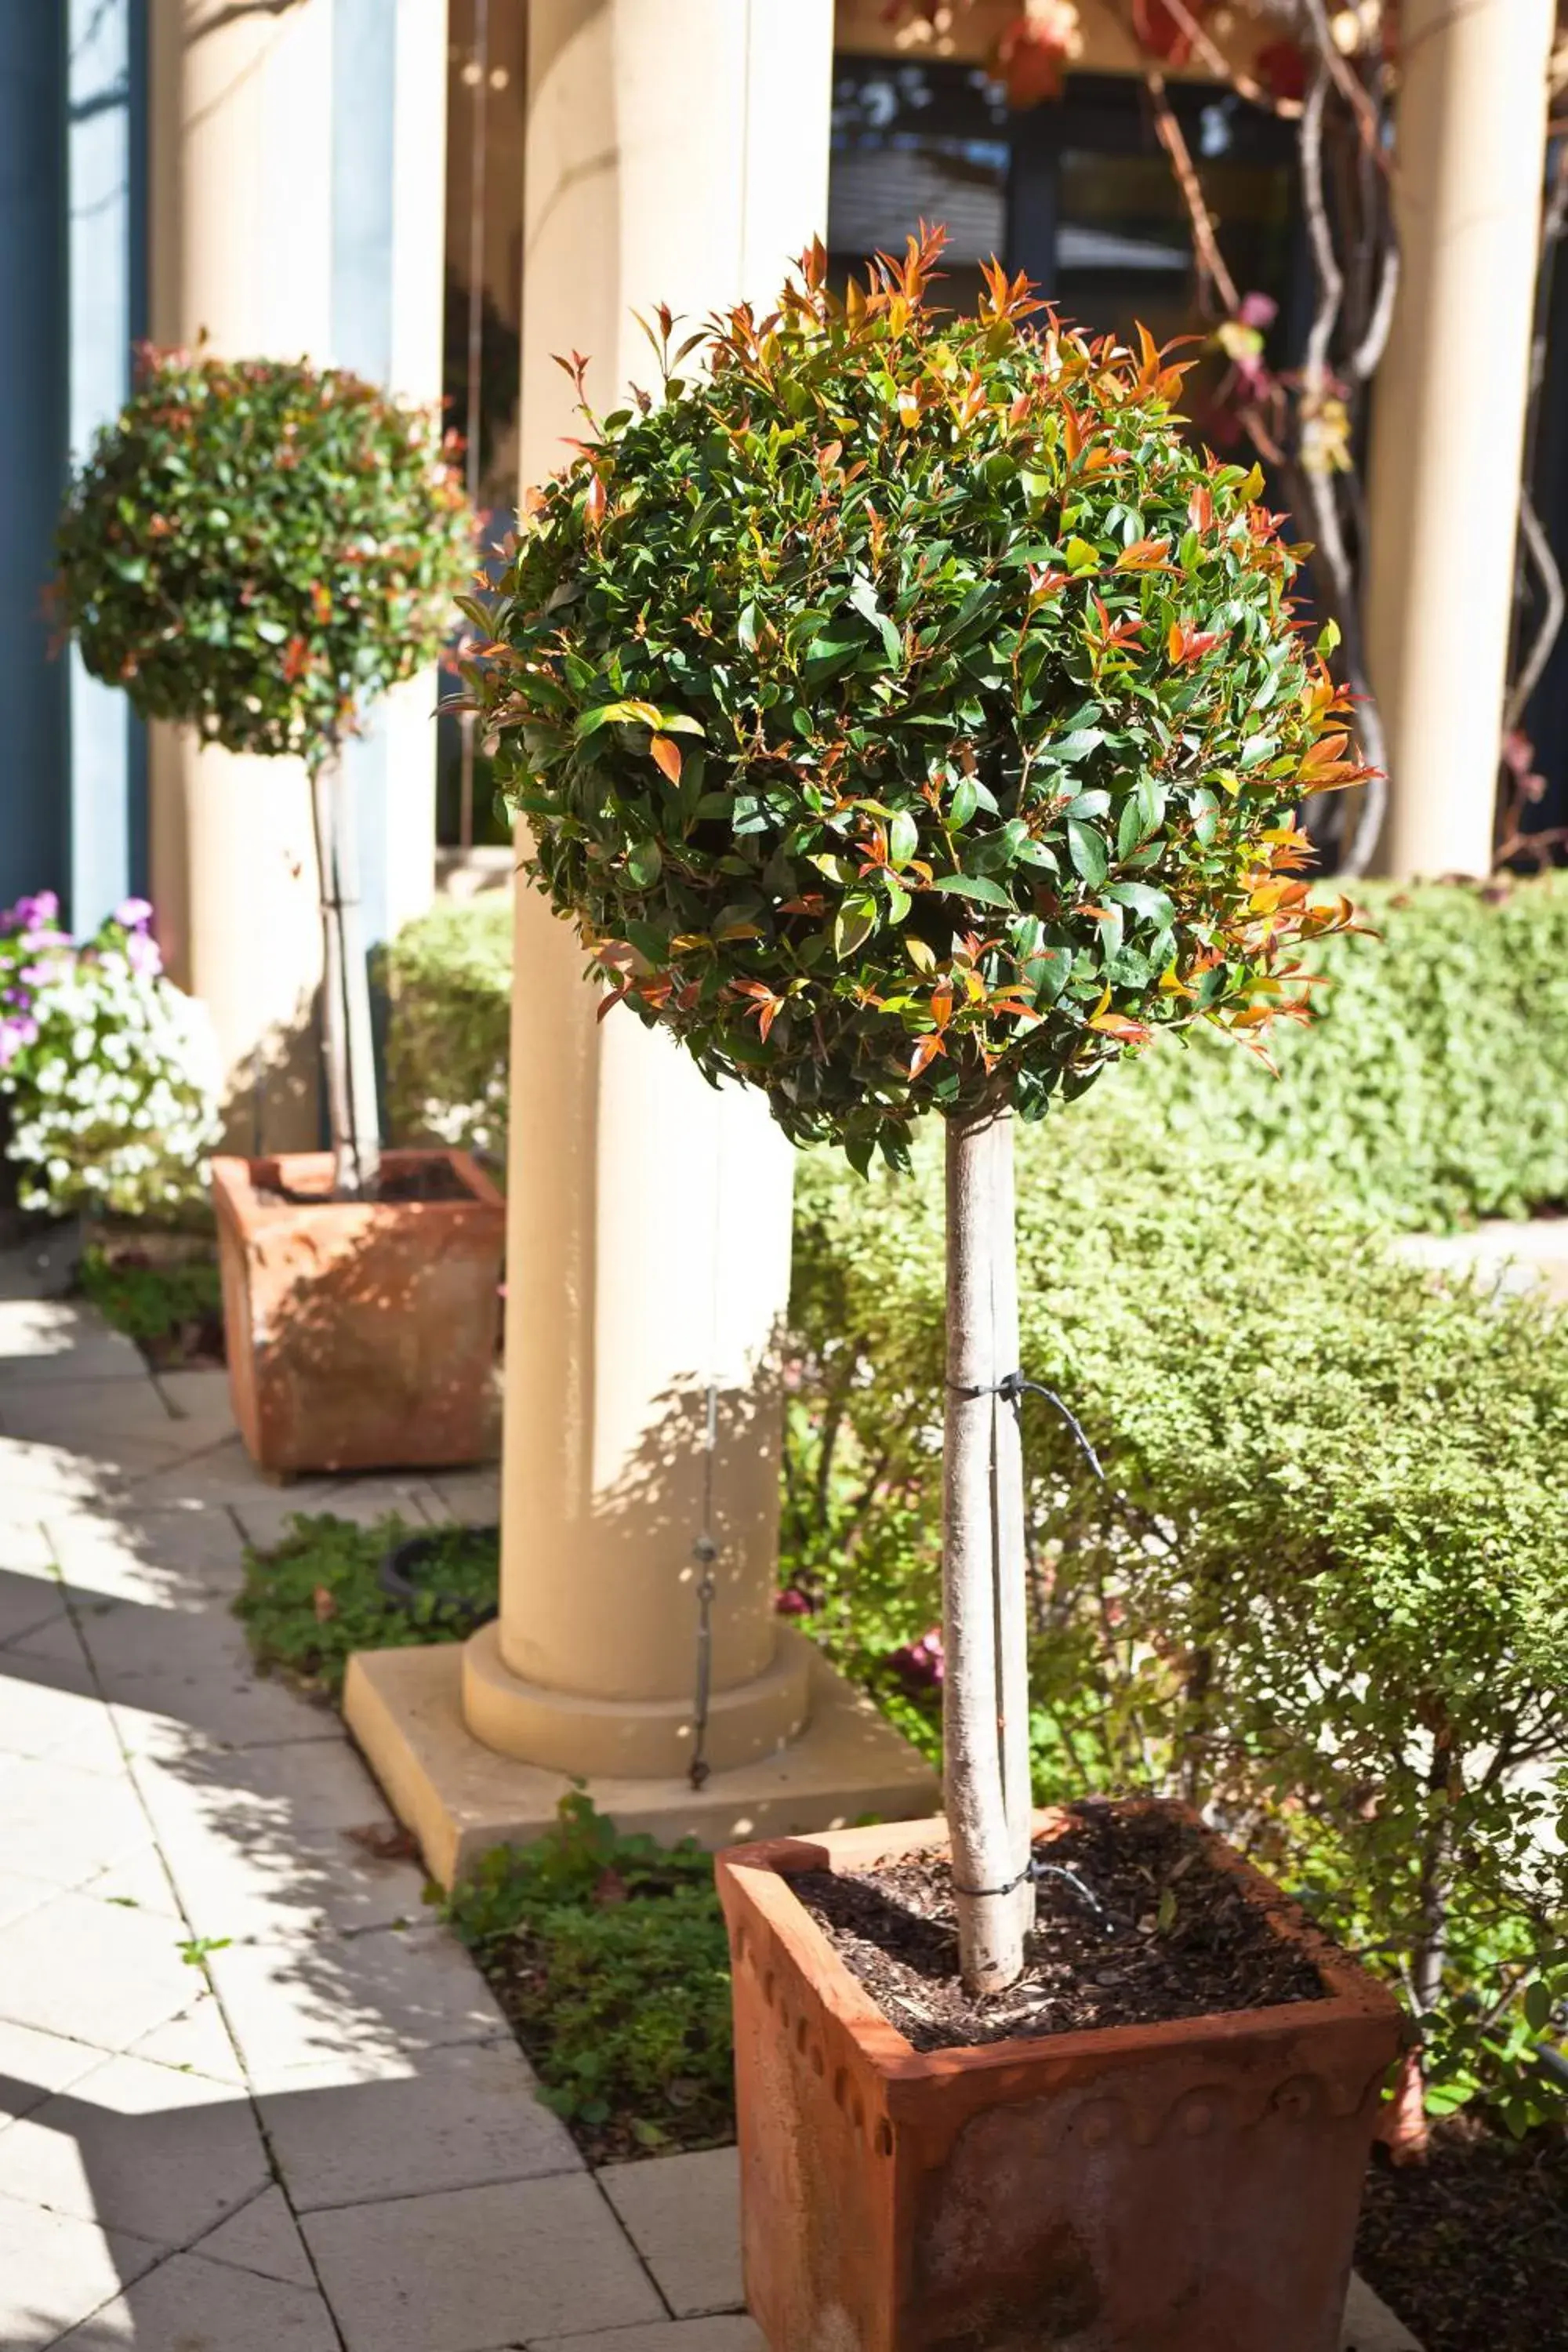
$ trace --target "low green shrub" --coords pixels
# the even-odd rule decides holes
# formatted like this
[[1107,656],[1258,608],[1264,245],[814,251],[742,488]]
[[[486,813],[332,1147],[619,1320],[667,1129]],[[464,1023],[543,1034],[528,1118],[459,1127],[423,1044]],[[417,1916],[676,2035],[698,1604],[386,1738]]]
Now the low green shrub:
[[621,1835],[582,1792],[563,1798],[554,1829],[532,1845],[492,1850],[447,1900],[447,1916],[481,1965],[541,2074],[546,2102],[573,2125],[596,2159],[675,2145],[690,2148],[729,2139],[733,2128],[729,1955],[710,1856],[689,1843],[663,1850],[644,1835]]
[[[1076,1413],[1105,1468],[1097,1480],[1057,1409],[1035,1396],[1025,1404],[1034,1572],[1034,1748],[1042,1797],[1094,1787],[1172,1789],[1206,1805],[1404,1989],[1423,2020],[1439,2097],[1498,2084],[1528,2109],[1528,2040],[1510,2051],[1512,2020],[1546,2032],[1568,2001],[1568,1863],[1548,1832],[1568,1792],[1568,1497],[1558,1469],[1568,1432],[1568,1329],[1523,1299],[1493,1300],[1392,1258],[1363,1215],[1278,1166],[1172,1139],[1110,1089],[1059,1137],[1048,1122],[1020,1145],[1020,1265],[1026,1369]],[[913,1179],[858,1181],[816,1154],[803,1161],[797,1218],[795,1376],[785,1522],[785,1576],[825,1643],[875,1689],[897,1688],[905,1719],[933,1721],[941,1662],[927,1638],[938,1613],[942,1302],[941,1184],[928,1148]]]
[[221,1279],[216,1254],[165,1263],[153,1262],[118,1251],[111,1256],[100,1244],[89,1244],[83,1252],[76,1272],[79,1289],[112,1326],[142,1345],[156,1360],[177,1347],[186,1334],[220,1338]]
[[433,1532],[411,1527],[392,1514],[367,1527],[329,1514],[297,1514],[281,1543],[266,1549],[247,1549],[243,1591],[235,1603],[258,1668],[281,1672],[304,1687],[337,1698],[353,1651],[461,1639],[470,1622],[444,1610],[435,1590],[481,1607],[494,1603],[500,1588],[496,1539],[458,1526],[435,1531],[439,1546],[420,1574],[433,1588],[405,1610],[382,1591],[376,1570],[386,1551],[410,1536]]
[[1210,1033],[1195,1033],[1190,1045],[1164,1037],[1139,1063],[1104,1081],[1182,1137],[1205,1138],[1242,1152],[1311,1171],[1394,1228],[1437,1231],[1485,1216],[1519,1217],[1543,1204],[1568,1204],[1568,874],[1560,871],[1513,882],[1358,886],[1357,897],[1376,936],[1340,935],[1314,945],[1306,960],[1330,981],[1320,1020],[1308,1026],[1279,1024],[1268,1040],[1279,1079]]
[[491,1165],[505,1169],[513,910],[510,891],[485,894],[469,901],[440,900],[398,932],[384,952],[383,974],[390,1006],[386,1059],[389,1122],[398,1140],[432,1139],[480,1153]]

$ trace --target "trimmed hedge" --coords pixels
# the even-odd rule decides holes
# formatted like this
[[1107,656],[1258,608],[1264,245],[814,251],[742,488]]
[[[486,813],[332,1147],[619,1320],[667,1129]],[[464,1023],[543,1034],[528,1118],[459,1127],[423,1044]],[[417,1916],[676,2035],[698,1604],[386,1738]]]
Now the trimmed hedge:
[[[1098,1094],[1127,1100],[1182,1140],[1201,1140],[1318,1176],[1384,1223],[1405,1230],[1443,1230],[1483,1216],[1521,1216],[1542,1205],[1568,1203],[1568,874],[1494,885],[1431,884],[1403,890],[1370,884],[1360,893],[1377,936],[1331,939],[1314,950],[1313,964],[1331,978],[1323,1017],[1309,1029],[1281,1023],[1269,1042],[1281,1076],[1215,1037],[1163,1038],[1146,1055],[1101,1079]],[[504,1160],[510,947],[510,895],[438,904],[394,940],[385,963],[393,1005],[388,1061],[394,1132],[470,1144]],[[1060,1122],[1051,1121],[1052,1150],[1076,1149]]]
[[1129,1091],[1182,1137],[1204,1137],[1315,1173],[1392,1226],[1438,1231],[1484,1216],[1519,1217],[1568,1201],[1568,872],[1510,883],[1359,886],[1358,899],[1377,936],[1340,936],[1314,949],[1309,961],[1330,979],[1322,1017],[1308,1028],[1280,1023],[1268,1040],[1279,1078],[1212,1035],[1166,1041],[1108,1085]]
[[[1363,1214],[1282,1169],[1169,1137],[1109,1087],[1065,1127],[1019,1134],[1020,1275],[1025,1370],[1059,1393],[1100,1453],[1102,1486],[1048,1403],[1029,1398],[1025,1432],[1036,1576],[1034,1750],[1041,1793],[1155,1784],[1209,1804],[1399,1980],[1428,1985],[1434,2071],[1461,2088],[1480,2063],[1460,1998],[1478,1985],[1542,2011],[1568,1996],[1568,1860],[1542,1833],[1568,1795],[1568,1495],[1558,1468],[1568,1442],[1568,1327],[1531,1303],[1447,1283],[1392,1255]],[[796,1219],[796,1365],[785,1523],[787,1570],[818,1634],[874,1689],[935,1682],[928,1635],[938,1614],[943,1294],[940,1169],[929,1138],[914,1179],[859,1181],[822,1154],[803,1160]],[[902,1701],[906,1718],[931,1715],[930,1692]]]
[[491,1167],[505,1171],[512,940],[512,895],[508,890],[487,893],[469,900],[437,899],[426,912],[404,927],[383,951],[382,974],[390,1005],[386,1060],[388,1129],[398,1141],[434,1140],[477,1151]]

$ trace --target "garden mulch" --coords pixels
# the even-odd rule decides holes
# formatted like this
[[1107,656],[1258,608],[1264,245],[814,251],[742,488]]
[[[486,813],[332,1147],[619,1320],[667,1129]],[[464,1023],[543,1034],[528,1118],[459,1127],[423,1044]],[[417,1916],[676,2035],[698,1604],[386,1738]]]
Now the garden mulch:
[[1085,1803],[1064,1832],[1037,1845],[1037,1911],[1024,1976],[1004,1994],[973,1998],[961,1986],[951,1866],[943,1858],[910,1858],[864,1873],[794,1874],[790,1884],[883,2012],[918,2049],[928,2050],[1249,2010],[1323,1997],[1317,1969],[1243,1894],[1235,1878],[1208,1861],[1203,1837],[1177,1815]]
[[1399,2312],[1428,2352],[1568,2352],[1568,2129],[1544,2129],[1516,2143],[1479,2117],[1461,2114],[1436,2126],[1428,2162],[1398,2168],[1380,2161],[1369,2176],[1357,2245],[1357,2264],[1377,2293]]

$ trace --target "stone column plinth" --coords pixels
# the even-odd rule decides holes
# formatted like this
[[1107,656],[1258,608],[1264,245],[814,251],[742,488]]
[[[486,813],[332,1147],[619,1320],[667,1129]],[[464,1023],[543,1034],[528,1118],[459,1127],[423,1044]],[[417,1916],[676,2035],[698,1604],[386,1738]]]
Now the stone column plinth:
[[1387,732],[1391,798],[1381,863],[1397,877],[1486,874],[1490,864],[1517,533],[1517,495],[1526,408],[1547,112],[1546,65],[1556,12],[1553,0],[1404,0],[1394,190],[1403,271],[1391,341],[1376,380],[1370,484],[1369,667]]

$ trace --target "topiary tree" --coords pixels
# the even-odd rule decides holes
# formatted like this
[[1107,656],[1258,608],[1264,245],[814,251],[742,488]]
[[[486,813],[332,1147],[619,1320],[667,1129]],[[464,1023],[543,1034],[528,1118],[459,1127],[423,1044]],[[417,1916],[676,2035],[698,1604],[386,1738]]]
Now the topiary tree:
[[447,635],[454,592],[471,566],[473,520],[442,448],[437,420],[344,372],[293,362],[152,351],[143,353],[139,388],[118,419],[102,431],[67,499],[58,533],[59,597],[89,672],[125,690],[142,717],[183,721],[233,751],[303,756],[310,772],[324,936],[323,1034],[338,1191],[350,1197],[377,1190],[379,1140],[368,982],[361,919],[354,801],[339,755],[375,697],[434,660]]
[[1255,500],[1259,478],[1189,446],[1177,427],[1180,375],[1143,337],[1138,353],[1078,337],[994,264],[977,318],[946,316],[927,299],[942,238],[931,233],[838,301],[816,247],[768,319],[737,307],[668,352],[674,321],[658,313],[663,393],[596,420],[573,465],[538,493],[498,600],[480,617],[494,639],[474,677],[509,792],[532,831],[528,867],[635,1014],[674,1031],[710,1077],[759,1084],[792,1139],[835,1139],[863,1171],[878,1149],[898,1162],[921,1111],[946,1118],[948,1290],[944,1517],[946,1796],[966,1981],[996,1990],[1017,1975],[1032,1901],[1011,1112],[1036,1118],[1164,1026],[1215,1023],[1254,1043],[1270,1019],[1307,1011],[1289,951],[1349,912],[1308,902],[1296,799],[1358,777],[1323,660],[1305,650],[1286,594],[1297,558]]

